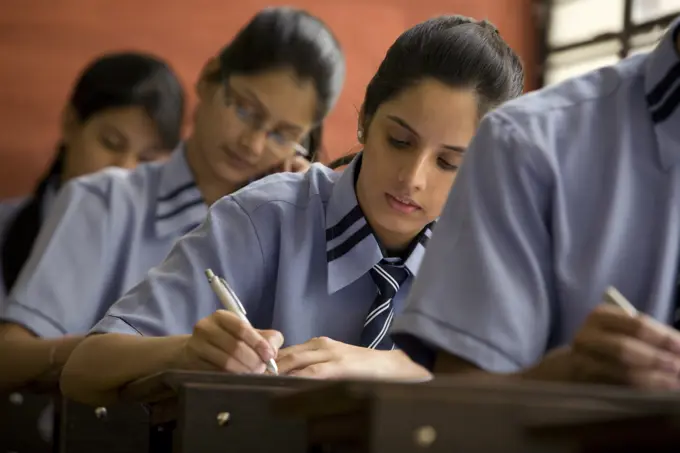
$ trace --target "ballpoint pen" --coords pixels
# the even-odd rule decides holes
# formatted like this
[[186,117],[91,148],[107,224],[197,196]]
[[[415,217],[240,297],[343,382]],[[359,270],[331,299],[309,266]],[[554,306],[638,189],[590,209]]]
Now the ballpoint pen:
[[634,317],[638,315],[637,309],[615,288],[610,286],[607,289],[604,296],[604,302],[608,304],[616,306],[625,311],[629,316]]
[[[246,311],[236,295],[224,279],[216,276],[211,269],[206,269],[205,274],[211,287],[226,310],[234,314],[244,322],[251,326],[249,321],[246,316]],[[273,374],[278,376],[278,369],[275,360],[271,359],[266,362],[267,370]]]

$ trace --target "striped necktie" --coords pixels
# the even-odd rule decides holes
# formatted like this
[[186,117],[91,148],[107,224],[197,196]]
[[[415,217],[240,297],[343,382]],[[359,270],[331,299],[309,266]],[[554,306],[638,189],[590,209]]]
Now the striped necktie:
[[408,276],[408,270],[403,266],[403,261],[397,264],[382,260],[369,271],[377,287],[378,293],[366,318],[361,336],[361,346],[372,349],[385,350],[390,350],[394,348],[394,344],[387,333],[394,317],[392,300],[398,292],[400,286]]

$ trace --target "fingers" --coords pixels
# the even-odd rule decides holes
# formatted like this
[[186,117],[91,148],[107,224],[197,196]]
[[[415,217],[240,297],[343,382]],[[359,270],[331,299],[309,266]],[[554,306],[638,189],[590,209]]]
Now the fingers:
[[639,340],[650,345],[670,351],[676,354],[680,354],[680,333],[671,327],[663,324],[643,314],[633,317],[628,315],[620,309],[603,304],[595,309],[588,319],[605,330],[616,331]]
[[675,374],[649,369],[630,368],[619,363],[609,360],[605,357],[599,357],[595,355],[577,354],[574,357],[576,367],[586,373],[582,373],[579,380],[587,382],[596,382],[612,384],[624,384],[631,385],[637,388],[650,390],[657,389],[663,389],[668,390],[680,388],[680,383]]
[[197,370],[214,371],[212,370],[228,371],[234,373],[245,374],[253,371],[235,357],[230,355],[219,348],[207,342],[203,342],[198,345],[191,345],[192,353],[198,360],[191,361],[192,369]]
[[287,158],[289,159],[285,159],[282,165],[281,170],[283,172],[290,172],[294,171],[293,166],[294,158]]
[[244,348],[245,351],[249,348],[257,354],[260,361],[265,362],[272,359],[277,355],[267,340],[255,329],[246,322],[243,321],[233,314],[225,310],[218,310],[212,316],[221,329],[227,332],[236,339],[245,344],[248,348]]
[[311,163],[303,157],[299,156],[296,156],[286,161],[289,165],[289,169],[284,171],[288,171],[302,173],[307,171],[311,167]]
[[288,373],[289,376],[305,378],[328,379],[336,378],[341,376],[340,369],[334,362],[323,362],[310,365],[310,366]]
[[673,329],[658,322],[643,314],[631,316],[619,308],[603,304],[599,306],[590,314],[583,327],[577,334],[572,344],[575,378],[579,380],[632,385],[636,387],[648,389],[653,388],[661,389],[678,388],[680,384],[680,334]]
[[[216,315],[200,320],[195,327],[193,336],[196,340],[193,347],[197,355],[202,357],[224,370],[235,372],[261,372],[264,368],[264,362],[253,348],[234,335],[232,331],[219,323]],[[213,348],[218,350],[220,354],[214,353]]]
[[266,341],[267,341],[274,351],[275,355],[278,355],[278,351],[282,346],[284,342],[284,338],[281,332],[274,330],[259,330],[259,332]]
[[635,337],[606,331],[598,331],[592,328],[582,330],[576,337],[572,347],[578,353],[588,353],[606,358],[611,361],[619,363],[623,366],[637,368],[645,368],[656,369],[669,373],[680,374],[680,357],[661,349],[639,340]]
[[329,350],[319,349],[313,350],[304,350],[293,353],[286,354],[286,355],[277,359],[277,364],[280,374],[288,374],[294,371],[303,369],[311,366],[317,364],[331,361],[333,357],[332,353]]

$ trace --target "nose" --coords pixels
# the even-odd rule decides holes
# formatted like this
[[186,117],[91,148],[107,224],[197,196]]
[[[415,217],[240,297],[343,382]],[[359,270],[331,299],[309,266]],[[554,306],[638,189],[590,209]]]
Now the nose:
[[416,191],[424,189],[426,185],[428,172],[428,153],[424,152],[415,152],[417,153],[407,154],[401,165],[399,172],[399,181],[411,190]]
[[256,160],[260,158],[266,149],[267,135],[265,131],[259,130],[249,130],[242,133],[240,143],[243,147],[247,149],[249,153],[248,160]]

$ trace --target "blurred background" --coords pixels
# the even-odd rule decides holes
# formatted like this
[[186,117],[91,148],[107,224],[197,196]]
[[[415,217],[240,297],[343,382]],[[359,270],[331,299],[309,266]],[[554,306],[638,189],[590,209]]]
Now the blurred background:
[[324,19],[340,39],[347,56],[347,82],[339,103],[324,126],[324,162],[356,149],[356,120],[364,89],[388,47],[405,28],[437,14],[459,14],[491,20],[522,58],[526,67],[527,90],[536,89],[652,48],[670,22],[680,11],[680,0],[293,0],[283,2],[260,0],[50,0],[0,0],[0,199],[29,193],[55,152],[60,111],[80,70],[90,60],[107,51],[138,50],[152,52],[168,60],[179,74],[190,97],[188,115],[193,105],[193,85],[206,59],[217,52],[255,12],[266,6],[287,4],[304,8]]

